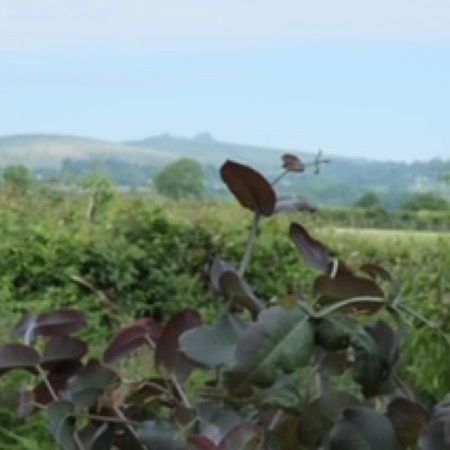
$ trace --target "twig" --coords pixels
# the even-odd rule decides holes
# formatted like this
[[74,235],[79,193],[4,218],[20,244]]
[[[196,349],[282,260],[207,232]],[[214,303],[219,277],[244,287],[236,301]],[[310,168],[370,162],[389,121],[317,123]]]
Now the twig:
[[261,216],[259,213],[255,213],[254,216],[252,225],[247,245],[246,251],[242,259],[239,270],[239,276],[243,277],[250,263],[253,253],[258,233]]
[[272,181],[271,185],[274,186],[285,176],[289,173],[289,170],[285,170]]
[[139,439],[137,432],[134,428],[132,424],[131,424],[118,406],[114,406],[113,409],[117,416],[125,425],[128,430],[135,439],[139,444],[143,450],[147,450],[147,446]]
[[36,365],[36,368],[41,378],[45,384],[51,396],[54,401],[58,401],[58,396],[52,386],[47,376],[44,371],[40,365]]
[[[174,374],[170,374],[170,380],[177,393],[181,400],[181,401],[185,407],[190,409],[192,406],[188,397],[183,388],[179,382]],[[155,343],[148,334],[145,338],[146,341],[151,350],[154,351],[156,347]]]

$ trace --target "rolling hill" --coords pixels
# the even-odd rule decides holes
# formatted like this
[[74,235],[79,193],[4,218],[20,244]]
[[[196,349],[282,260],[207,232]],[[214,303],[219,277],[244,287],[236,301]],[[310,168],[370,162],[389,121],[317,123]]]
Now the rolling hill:
[[[81,175],[92,169],[94,163],[103,165],[106,171],[120,184],[129,185],[147,184],[158,170],[167,163],[183,157],[194,158],[204,165],[207,170],[211,186],[220,186],[217,170],[224,160],[232,159],[249,164],[264,172],[267,176],[272,177],[279,172],[280,158],[284,150],[260,146],[236,144],[217,140],[207,133],[201,133],[191,138],[179,137],[168,134],[153,136],[140,140],[121,142],[116,142],[79,137],[56,135],[21,135],[0,137],[0,168],[13,164],[24,164],[42,175],[50,173],[54,176],[65,170],[73,170]],[[450,160],[445,161],[436,159],[425,162],[406,163],[373,161],[362,159],[350,159],[331,155],[332,163],[324,167],[320,177],[308,174],[300,178],[286,179],[280,187],[286,191],[307,192],[314,198],[321,199],[326,202],[350,203],[363,192],[374,191],[393,199],[400,192],[434,191],[448,195],[448,187],[439,178],[445,173],[450,173]],[[306,161],[311,160],[315,155],[298,152]]]

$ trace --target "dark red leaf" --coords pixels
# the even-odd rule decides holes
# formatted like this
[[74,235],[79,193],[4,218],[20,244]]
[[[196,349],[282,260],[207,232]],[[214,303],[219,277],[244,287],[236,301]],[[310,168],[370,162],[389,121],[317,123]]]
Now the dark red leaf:
[[161,324],[151,319],[143,319],[130,326],[123,329],[115,336],[104,353],[103,358],[105,362],[110,363],[129,355],[134,352],[143,345],[149,345],[149,343],[155,343],[159,338],[163,328]]
[[252,424],[244,423],[238,425],[228,432],[226,436],[222,440],[219,445],[219,450],[256,450],[261,448],[261,445],[264,439],[264,435],[261,429]]
[[264,307],[264,304],[257,298],[248,284],[239,274],[231,264],[219,258],[215,258],[210,271],[210,279],[212,284],[215,289],[225,296],[230,297],[236,302],[250,311],[256,316]]
[[276,201],[276,195],[270,183],[265,178],[265,177],[255,170],[247,166],[231,161],[226,161],[221,168],[221,175],[223,180],[242,206],[262,215],[269,216],[273,213]]
[[50,313],[42,314],[38,316],[33,315],[29,315],[24,318],[18,326],[16,330],[16,335],[28,343],[32,343],[38,335],[50,337],[51,336],[57,336],[70,335],[76,333],[86,326],[86,320],[83,314],[77,311],[69,309],[64,309],[59,311]]
[[175,375],[181,382],[188,377],[194,366],[180,351],[179,342],[179,337],[187,330],[198,327],[202,325],[201,317],[197,311],[189,309],[177,314],[171,318],[164,328],[156,347],[155,356],[155,361],[156,365],[159,369],[163,369],[170,374]]
[[425,409],[417,403],[405,398],[396,398],[389,404],[387,414],[394,426],[399,442],[403,448],[411,448],[415,446],[421,431],[428,421],[428,415]]
[[282,156],[283,166],[283,168],[290,171],[297,172],[303,172],[305,169],[304,163],[301,161],[299,157],[293,154],[287,153]]
[[290,237],[308,264],[309,263],[315,269],[325,273],[329,273],[332,265],[332,260],[329,249],[325,245],[311,237],[305,228],[301,225],[296,223],[292,223],[289,230]]
[[53,336],[47,343],[44,349],[41,365],[45,370],[53,371],[64,365],[71,361],[79,361],[88,353],[88,347],[86,343],[79,339],[69,336]]
[[[323,275],[316,278],[313,289],[315,295],[319,297],[321,302],[327,304],[358,297],[373,297],[382,300],[385,294],[376,283],[370,279],[357,276],[339,264],[339,267],[334,277]],[[383,302],[376,303],[361,301],[362,302],[352,304],[342,310],[349,310],[350,312],[367,313],[374,313],[383,307]]]
[[207,438],[203,436],[196,435],[191,437],[190,440],[192,450],[219,450],[219,449],[212,441]]
[[34,373],[35,367],[40,363],[41,359],[39,354],[34,348],[20,344],[6,344],[0,348],[0,376],[11,370],[18,369],[28,370]]

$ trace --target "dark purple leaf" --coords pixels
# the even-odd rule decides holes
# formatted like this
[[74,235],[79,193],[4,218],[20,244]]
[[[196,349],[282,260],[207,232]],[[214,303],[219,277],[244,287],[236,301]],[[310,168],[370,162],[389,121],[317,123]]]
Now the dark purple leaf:
[[219,450],[256,450],[260,449],[264,440],[264,435],[261,429],[255,426],[255,425],[243,423],[238,425],[228,432],[226,436],[222,440],[219,445]]
[[198,327],[202,324],[201,318],[198,312],[194,310],[188,309],[177,314],[171,318],[164,328],[162,333],[157,343],[155,354],[155,359],[156,367],[164,370],[168,373],[174,375],[182,382],[187,378],[194,367],[192,363],[180,352],[179,341],[180,336],[187,330]]
[[419,435],[421,431],[428,421],[428,414],[424,408],[417,403],[405,398],[395,398],[388,406],[387,415],[391,421],[396,432],[398,440],[403,449],[407,449],[416,446]]
[[353,373],[354,380],[361,386],[363,395],[367,398],[390,393],[395,387],[393,382],[393,378],[399,357],[399,348],[398,335],[389,325],[379,320],[376,324],[367,326],[365,329],[361,329],[352,336],[352,344],[355,351],[355,361]]
[[290,237],[308,264],[310,264],[315,269],[325,273],[330,273],[332,265],[332,260],[329,249],[323,244],[310,236],[306,229],[302,225],[292,222],[289,233]]
[[360,297],[372,297],[379,301],[374,302],[361,300],[361,302],[353,303],[347,306],[343,306],[342,311],[372,314],[376,312],[384,306],[383,298],[384,294],[380,287],[372,280],[355,275],[339,263],[338,270],[334,277],[326,275],[322,275],[316,278],[313,289],[314,293],[320,300],[321,304],[328,304]]
[[41,359],[40,356],[34,348],[20,344],[6,344],[0,348],[0,376],[11,370],[18,369],[28,370],[34,373],[36,366],[40,364]]
[[305,165],[297,155],[287,153],[282,156],[283,166],[283,168],[289,171],[298,172],[303,172],[305,169]]
[[255,317],[264,307],[263,303],[257,298],[248,284],[238,273],[231,264],[219,258],[215,258],[210,271],[210,277],[213,287],[222,294],[233,299],[239,304],[249,310]]
[[221,168],[221,175],[223,180],[242,206],[262,215],[269,216],[273,214],[276,200],[276,195],[270,183],[260,173],[249,167],[232,161],[226,161]]
[[330,391],[324,393],[305,407],[298,423],[298,436],[301,443],[307,448],[315,448],[319,447],[325,437],[333,426],[335,422],[344,410],[349,407],[359,405],[359,401],[351,395],[344,392]]
[[113,428],[111,424],[105,423],[90,423],[80,431],[79,434],[80,441],[82,442],[84,450],[110,450],[113,448],[114,440],[114,432]]
[[217,446],[210,440],[207,438],[203,436],[195,435],[190,438],[190,444],[189,450],[219,450]]
[[26,316],[19,325],[16,330],[16,335],[21,338],[26,342],[32,343],[38,335],[50,337],[51,336],[59,336],[75,334],[86,326],[86,320],[83,314],[77,311],[69,309],[64,309],[59,311],[50,313],[42,314],[38,316],[32,315]]
[[162,324],[151,319],[145,319],[121,330],[113,339],[104,353],[103,360],[108,363],[115,361],[131,354],[144,345],[154,344],[160,337],[162,330]]
[[79,339],[69,336],[53,336],[47,343],[44,349],[41,365],[45,370],[51,371],[58,370],[59,367],[67,365],[68,362],[73,361],[78,362],[88,353],[88,347],[86,343]]

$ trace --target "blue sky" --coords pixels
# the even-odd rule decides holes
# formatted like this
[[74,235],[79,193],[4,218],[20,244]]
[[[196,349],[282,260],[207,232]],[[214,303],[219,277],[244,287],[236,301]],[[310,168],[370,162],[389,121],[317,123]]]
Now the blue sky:
[[32,5],[26,0],[0,0],[0,134],[47,132],[116,139],[133,139],[163,132],[189,136],[208,129],[217,139],[305,150],[324,149],[327,153],[381,159],[411,160],[450,156],[450,4],[447,0],[343,1],[320,0],[313,2],[287,0],[269,1],[211,1],[93,0],[89,1],[39,0]]

